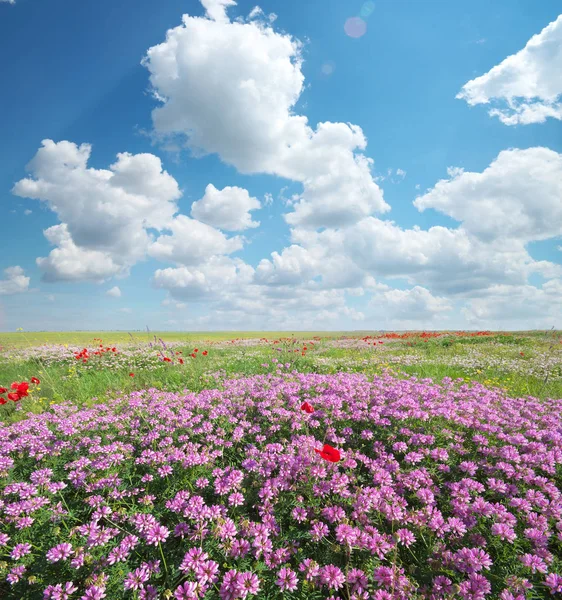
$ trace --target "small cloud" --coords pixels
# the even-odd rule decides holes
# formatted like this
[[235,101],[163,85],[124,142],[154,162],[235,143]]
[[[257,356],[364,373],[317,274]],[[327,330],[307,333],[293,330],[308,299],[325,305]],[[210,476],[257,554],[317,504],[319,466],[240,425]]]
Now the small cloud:
[[120,308],[119,311],[120,312],[127,314],[131,314],[132,313],[132,309],[130,308],[124,307],[126,308]]
[[30,278],[26,276],[24,270],[19,266],[14,266],[4,269],[5,279],[0,279],[0,295],[10,295],[29,291]]
[[24,215],[28,216],[28,215],[32,214],[32,210],[28,209],[24,210]]
[[449,177],[454,179],[454,178],[458,177],[464,173],[464,169],[460,167],[448,167],[447,169],[447,173]]
[[120,288],[116,286],[106,291],[106,295],[112,297],[116,298],[120,298],[122,294]]
[[273,204],[273,197],[271,193],[265,193],[264,198],[264,206],[269,206]]
[[55,295],[51,294],[48,294],[46,297],[47,301],[52,302],[56,301],[55,300]]
[[406,175],[406,171],[399,168],[396,171],[396,175],[401,178],[404,179]]
[[418,190],[422,189],[421,188],[421,186],[419,183],[415,185],[415,189]]
[[487,41],[486,38],[481,38],[477,40],[474,42],[477,44],[483,44]]

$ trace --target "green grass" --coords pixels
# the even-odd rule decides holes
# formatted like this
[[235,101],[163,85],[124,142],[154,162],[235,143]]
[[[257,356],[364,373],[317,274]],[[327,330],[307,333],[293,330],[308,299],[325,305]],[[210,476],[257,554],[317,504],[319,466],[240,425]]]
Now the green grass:
[[[465,383],[478,382],[488,387],[502,387],[509,395],[519,397],[562,398],[562,347],[557,333],[534,332],[492,336],[485,338],[436,338],[409,346],[410,340],[394,340],[379,349],[359,344],[358,348],[343,348],[335,346],[342,334],[330,333],[302,332],[294,343],[286,339],[275,346],[284,348],[281,352],[274,350],[273,345],[216,347],[213,343],[238,338],[267,338],[271,340],[288,337],[287,332],[201,333],[169,333],[132,334],[139,350],[130,359],[126,353],[104,355],[101,359],[91,359],[86,365],[74,359],[69,350],[66,363],[46,364],[38,359],[17,360],[5,357],[22,352],[22,346],[37,344],[36,334],[42,343],[74,344],[94,348],[93,337],[100,338],[108,345],[133,342],[131,335],[120,332],[87,332],[30,334],[20,332],[1,335],[0,342],[20,336],[20,345],[12,343],[8,352],[0,355],[0,386],[8,387],[14,381],[29,381],[33,375],[41,380],[40,387],[31,386],[31,396],[22,400],[18,406],[12,402],[0,407],[0,420],[9,422],[22,419],[29,412],[41,412],[53,404],[68,400],[79,405],[89,405],[119,394],[152,387],[174,391],[188,390],[195,391],[220,385],[221,378],[276,372],[274,358],[300,372],[332,373],[340,370],[360,372],[372,377],[389,369],[398,377],[416,376],[440,381],[445,377],[460,379]],[[470,361],[475,355],[478,360],[506,360],[522,370],[548,359],[556,366],[550,368],[550,376],[537,376],[515,370],[506,371],[497,367],[469,368],[454,364],[457,359]],[[148,349],[147,340],[154,342],[154,336],[168,341],[184,342],[173,350],[183,352],[184,364],[169,364],[158,359],[159,349],[177,359],[172,351],[158,345]],[[302,339],[310,340],[313,336],[322,337],[303,355],[293,349],[302,347]],[[207,357],[188,358],[195,345],[210,352]],[[403,364],[392,364],[392,357],[399,357]],[[213,377],[214,373],[220,373],[218,380]]]
[[[346,332],[294,332],[280,331],[254,332],[250,331],[202,332],[182,332],[134,331],[130,332],[120,331],[85,331],[63,332],[32,332],[18,331],[14,332],[0,333],[0,348],[40,346],[46,344],[58,344],[81,345],[92,344],[93,338],[100,338],[106,343],[110,345],[135,341],[140,342],[152,341],[155,337],[166,342],[226,341],[236,339],[249,339],[265,337],[272,340],[284,337],[295,337],[299,339],[309,339],[313,337],[331,338],[341,336]],[[348,335],[357,335],[350,332]]]

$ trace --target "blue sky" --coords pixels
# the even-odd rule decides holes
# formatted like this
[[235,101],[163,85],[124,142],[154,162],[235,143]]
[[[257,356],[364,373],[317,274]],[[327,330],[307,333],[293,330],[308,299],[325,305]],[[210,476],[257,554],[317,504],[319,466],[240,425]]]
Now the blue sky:
[[[254,2],[221,0],[147,1],[0,0],[0,53],[4,57],[0,144],[0,217],[3,225],[0,288],[0,329],[207,329],[548,328],[561,325],[562,257],[562,85],[557,67],[562,56],[562,23],[558,1],[502,0],[461,2],[403,0],[262,2],[257,13]],[[80,158],[70,173],[64,162],[83,144],[92,145],[86,162]],[[367,31],[356,39],[345,32],[360,16]],[[118,153],[131,154],[108,184]],[[169,28],[175,28],[177,45],[164,42]],[[159,55],[142,60],[160,43]],[[37,155],[30,174],[25,166]],[[53,142],[37,154],[44,140]]]

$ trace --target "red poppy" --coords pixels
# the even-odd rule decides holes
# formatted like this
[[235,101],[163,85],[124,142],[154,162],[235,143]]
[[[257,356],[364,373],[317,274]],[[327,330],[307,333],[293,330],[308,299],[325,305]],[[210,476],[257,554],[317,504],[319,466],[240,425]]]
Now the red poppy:
[[192,358],[196,358],[196,354],[195,353],[191,353],[190,355]]
[[194,351],[196,353],[199,351],[198,348],[195,348]]
[[313,413],[314,412],[314,408],[310,403],[305,401],[301,406],[300,409],[309,414]]
[[129,373],[129,375],[130,377],[134,377],[134,373],[130,372],[132,373]]
[[38,378],[34,377],[31,378],[31,383],[36,384],[36,385],[40,384],[40,380]]
[[206,350],[201,353],[205,356],[209,355],[208,354],[208,350],[207,352]]
[[325,443],[322,450],[314,448],[315,452],[319,454],[322,458],[330,462],[336,462],[340,461],[341,457],[340,451]]
[[26,382],[15,382],[11,384],[11,389],[16,391],[13,393],[17,394],[18,398],[16,399],[20,399],[22,397],[28,396],[28,392],[29,384]]
[[18,393],[17,392],[13,392],[8,394],[8,399],[13,401],[17,401],[20,400],[20,397]]
[[522,352],[519,353],[521,354],[519,355],[524,356],[524,353]]
[[0,398],[0,405],[3,405],[7,403],[7,400],[5,398],[1,397]]
[[3,394],[8,391],[7,388],[1,387],[0,388],[0,394]]
[[164,357],[163,360],[165,362],[171,362],[171,359],[167,357]]
[[183,358],[179,358],[178,360],[180,364],[184,364],[184,362]]

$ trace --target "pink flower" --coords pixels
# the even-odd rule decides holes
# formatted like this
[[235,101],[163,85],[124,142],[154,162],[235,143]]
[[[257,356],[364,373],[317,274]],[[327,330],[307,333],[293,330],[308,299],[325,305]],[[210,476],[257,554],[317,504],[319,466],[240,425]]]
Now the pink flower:
[[298,580],[297,574],[292,569],[284,567],[280,569],[278,573],[278,577],[276,583],[282,591],[293,591],[297,588]]

